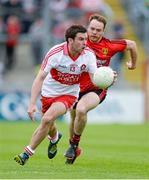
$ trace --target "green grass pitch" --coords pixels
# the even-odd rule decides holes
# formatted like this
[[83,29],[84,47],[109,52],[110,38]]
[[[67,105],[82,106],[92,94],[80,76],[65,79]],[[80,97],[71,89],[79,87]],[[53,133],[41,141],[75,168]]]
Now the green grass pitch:
[[68,146],[68,125],[61,122],[57,123],[58,128],[63,134],[62,138],[58,145],[58,151],[57,155],[53,160],[49,160],[47,156],[47,151],[48,141],[46,138],[37,149],[35,155],[31,157],[25,166],[21,166],[14,161],[13,159],[16,154],[21,153],[24,147],[28,144],[33,131],[35,130],[39,123],[15,122],[0,122],[0,179],[117,179],[149,179],[149,125],[146,124],[142,125],[120,125],[116,124],[110,125],[87,125],[87,126],[82,137],[80,145],[83,150],[82,154],[76,161],[74,165],[65,165],[65,159],[63,155]]

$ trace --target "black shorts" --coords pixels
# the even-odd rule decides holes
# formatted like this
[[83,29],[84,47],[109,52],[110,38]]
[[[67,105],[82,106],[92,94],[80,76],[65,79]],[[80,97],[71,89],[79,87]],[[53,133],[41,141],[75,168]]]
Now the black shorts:
[[[107,93],[107,90],[97,89],[99,90],[93,90],[82,92],[79,93],[78,101],[83,97],[81,96],[83,96],[88,93],[92,92],[96,93],[99,97],[100,99],[100,103],[99,104],[103,102],[106,97]],[[77,101],[73,107],[73,109],[76,109],[77,103],[78,103]]]

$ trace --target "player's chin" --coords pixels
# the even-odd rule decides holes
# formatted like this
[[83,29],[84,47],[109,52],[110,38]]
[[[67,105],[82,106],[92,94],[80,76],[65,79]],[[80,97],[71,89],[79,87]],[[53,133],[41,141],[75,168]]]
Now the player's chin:
[[94,36],[93,36],[89,39],[93,42],[97,42],[98,38]]

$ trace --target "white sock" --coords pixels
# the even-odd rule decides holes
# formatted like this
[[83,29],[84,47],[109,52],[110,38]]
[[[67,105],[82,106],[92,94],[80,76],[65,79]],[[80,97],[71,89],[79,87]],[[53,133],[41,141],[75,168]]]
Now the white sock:
[[26,148],[24,149],[26,153],[30,156],[32,156],[35,152],[33,149],[32,150],[30,146],[26,146],[28,147],[24,147]]
[[53,137],[52,138],[49,134],[48,136],[48,139],[53,143],[55,143],[58,139],[58,131],[57,131],[55,136]]

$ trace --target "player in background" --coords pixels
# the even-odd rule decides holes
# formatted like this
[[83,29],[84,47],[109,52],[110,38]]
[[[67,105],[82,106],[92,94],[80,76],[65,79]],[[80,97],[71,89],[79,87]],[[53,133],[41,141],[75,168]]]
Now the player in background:
[[[66,159],[66,163],[71,164],[73,163],[77,156],[79,156],[81,152],[81,150],[78,146],[80,141],[80,138],[82,134],[86,124],[87,120],[87,112],[93,109],[98,105],[105,99],[107,92],[107,90],[103,90],[96,87],[92,83],[88,73],[86,72],[82,74],[80,87],[79,102],[75,105],[73,110],[71,111],[70,134],[70,144],[68,149],[65,154]],[[89,19],[88,32],[88,36],[87,45],[95,52],[97,60],[97,65],[98,67],[103,66],[109,66],[110,64],[111,57],[118,52],[125,51],[123,50],[128,50],[130,54],[130,59],[126,64],[126,65],[129,70],[133,70],[136,68],[137,54],[136,42],[129,40],[111,40],[104,37],[103,37],[107,21],[104,17],[98,14],[92,14]]]
[[34,114],[36,110],[36,100],[41,91],[42,112],[43,114],[40,125],[34,132],[30,141],[29,145],[25,147],[24,151],[20,154],[15,156],[14,160],[20,164],[20,165],[24,165],[31,155],[32,156],[34,154],[35,150],[38,146],[44,139],[47,135],[50,142],[48,148],[48,157],[51,159],[56,155],[57,151],[57,144],[63,134],[59,133],[56,127],[55,122],[58,116],[65,114],[74,104],[77,100],[79,92],[80,74],[86,71],[92,76],[96,69],[96,59],[95,55],[92,50],[87,47],[86,46],[87,35],[86,30],[83,26],[79,25],[73,25],[66,30],[65,34],[66,42],[55,46],[49,50],[44,59],[42,63],[41,68],[34,81],[32,87],[31,92],[31,96],[29,105],[28,110],[28,114],[31,120],[35,119],[34,118]]

